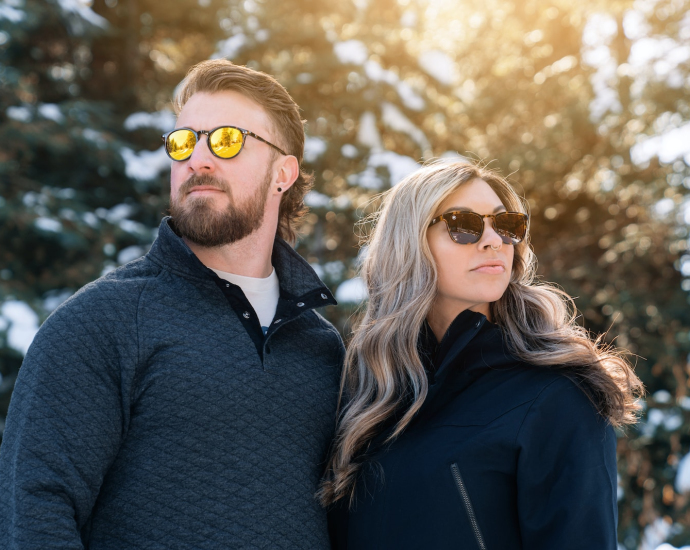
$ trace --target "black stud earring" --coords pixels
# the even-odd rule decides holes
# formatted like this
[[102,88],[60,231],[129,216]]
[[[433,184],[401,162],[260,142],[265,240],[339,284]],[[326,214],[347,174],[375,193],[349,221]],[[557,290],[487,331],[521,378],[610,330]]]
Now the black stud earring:
[[282,188],[280,187],[278,187],[277,190],[278,192],[282,192]]

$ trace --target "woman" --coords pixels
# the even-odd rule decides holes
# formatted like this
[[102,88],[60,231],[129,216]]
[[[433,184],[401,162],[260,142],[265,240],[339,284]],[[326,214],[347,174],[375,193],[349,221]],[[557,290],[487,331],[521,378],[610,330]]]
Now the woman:
[[525,206],[506,181],[491,171],[463,162],[429,164],[386,193],[361,271],[370,295],[366,310],[349,346],[341,393],[345,402],[319,498],[329,507],[333,548],[372,549],[616,550],[617,511],[616,437],[613,428],[633,422],[642,385],[624,358],[590,340],[585,330],[576,324],[572,301],[564,292],[535,280],[536,260],[528,245]]

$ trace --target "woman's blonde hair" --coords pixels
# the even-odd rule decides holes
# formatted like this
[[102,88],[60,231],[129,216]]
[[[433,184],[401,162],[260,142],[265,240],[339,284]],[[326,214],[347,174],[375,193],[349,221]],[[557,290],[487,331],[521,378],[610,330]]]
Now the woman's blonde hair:
[[[328,505],[344,497],[353,498],[355,482],[369,444],[396,411],[401,415],[386,441],[392,441],[405,429],[425,401],[428,387],[427,377],[417,347],[420,330],[436,296],[437,269],[427,241],[427,228],[443,201],[460,186],[477,178],[484,180],[492,188],[508,211],[526,212],[525,204],[506,180],[493,171],[464,161],[448,162],[437,161],[427,165],[406,178],[384,194],[382,203],[373,221],[375,225],[368,239],[368,251],[361,267],[361,274],[370,295],[363,317],[355,329],[347,352],[340,394],[342,409],[325,476],[318,494],[321,504]],[[554,286],[535,280],[536,259],[527,239],[516,245],[510,283],[502,297],[490,305],[492,321],[500,326],[505,340],[516,359],[540,366],[558,369],[575,378],[604,417],[615,427],[635,422],[638,406],[635,400],[642,392],[642,385],[627,361],[615,351],[590,338],[586,330],[577,324],[574,303],[567,294]]]

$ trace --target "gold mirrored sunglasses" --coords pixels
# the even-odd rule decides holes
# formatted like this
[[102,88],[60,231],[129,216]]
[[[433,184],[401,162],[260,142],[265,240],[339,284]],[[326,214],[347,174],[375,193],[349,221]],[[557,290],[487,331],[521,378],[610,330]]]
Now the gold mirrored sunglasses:
[[240,153],[244,145],[246,136],[250,136],[270,146],[282,154],[288,155],[280,148],[254,133],[245,129],[232,126],[221,126],[209,131],[203,130],[196,131],[185,127],[176,129],[162,136],[167,154],[173,161],[183,161],[189,159],[202,134],[207,135],[207,144],[213,155],[219,158],[228,159],[235,157]]

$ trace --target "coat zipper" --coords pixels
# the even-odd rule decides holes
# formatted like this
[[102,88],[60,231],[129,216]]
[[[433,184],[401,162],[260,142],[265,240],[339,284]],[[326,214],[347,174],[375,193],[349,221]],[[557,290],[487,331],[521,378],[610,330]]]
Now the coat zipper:
[[465,507],[480,550],[486,550],[486,546],[477,521],[468,492],[462,479],[457,463],[451,463],[451,471],[457,487]]

